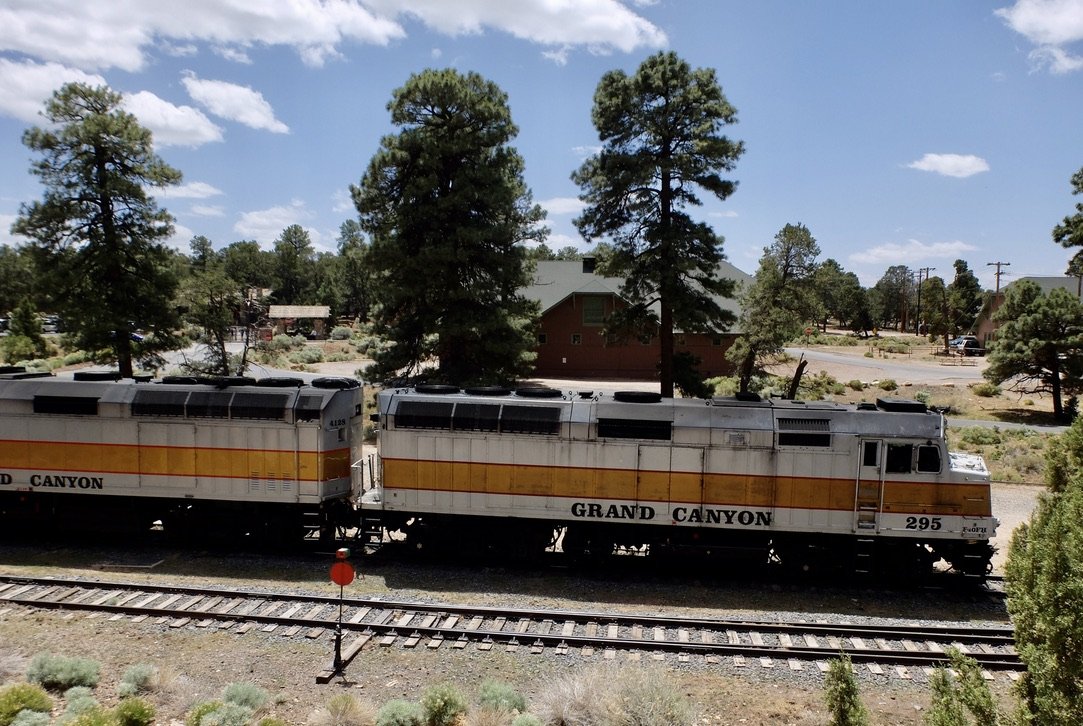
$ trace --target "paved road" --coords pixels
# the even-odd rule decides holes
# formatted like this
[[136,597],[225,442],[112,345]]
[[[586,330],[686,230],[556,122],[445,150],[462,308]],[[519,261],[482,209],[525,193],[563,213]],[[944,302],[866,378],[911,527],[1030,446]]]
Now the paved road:
[[850,377],[833,371],[854,371],[853,378],[864,380],[894,379],[899,382],[926,383],[971,383],[983,380],[982,373],[986,366],[986,359],[979,357],[955,358],[942,361],[920,360],[905,356],[891,356],[884,358],[868,358],[856,353],[839,353],[816,348],[791,347],[785,351],[795,359],[803,357],[810,362],[807,371],[813,373],[820,369],[828,369],[836,379],[843,381]]

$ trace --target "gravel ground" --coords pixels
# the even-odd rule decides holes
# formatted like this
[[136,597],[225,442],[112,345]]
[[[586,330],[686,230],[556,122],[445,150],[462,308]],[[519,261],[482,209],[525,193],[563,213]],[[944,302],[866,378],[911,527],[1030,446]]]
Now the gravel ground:
[[[468,646],[463,651],[366,647],[348,668],[343,679],[317,687],[313,677],[329,663],[334,646],[330,637],[289,639],[255,630],[240,636],[227,631],[175,628],[147,621],[138,625],[78,613],[16,611],[0,615],[0,677],[17,678],[31,655],[42,650],[95,658],[103,664],[103,681],[97,695],[105,704],[115,702],[115,688],[127,665],[150,662],[164,671],[163,688],[154,698],[161,708],[159,723],[180,724],[192,703],[219,695],[226,684],[252,680],[274,696],[273,713],[291,723],[302,723],[334,693],[346,690],[377,705],[393,698],[417,699],[425,686],[450,680],[473,699],[483,679],[495,678],[512,683],[538,705],[561,679],[580,679],[599,668],[610,682],[616,670],[641,667],[660,674],[697,707],[701,724],[820,724],[828,719],[822,704],[823,677],[812,664],[793,672],[780,660],[770,669],[755,663],[737,668],[730,659],[711,666],[697,658],[685,665],[669,654],[660,663],[648,657],[634,661],[626,653],[609,662],[602,655],[505,653],[499,647],[486,654]],[[979,594],[955,594],[921,590],[888,592],[875,588],[729,582],[723,573],[707,573],[699,582],[660,573],[648,577],[402,563],[374,558],[357,562],[364,577],[346,589],[348,595],[431,602],[448,602],[732,618],[861,622],[868,618],[1006,623],[1002,601]],[[9,574],[71,574],[99,580],[144,580],[336,594],[338,589],[326,580],[330,555],[281,557],[162,551],[151,548],[44,547],[23,545],[0,546],[0,571]],[[876,724],[921,724],[929,703],[926,674],[914,671],[912,680],[876,675],[859,666],[860,690]],[[999,539],[1005,550],[1009,530],[1028,517],[1040,487],[995,486],[993,503],[1002,522]],[[1011,682],[999,675],[992,686],[1000,698],[1007,698]]]

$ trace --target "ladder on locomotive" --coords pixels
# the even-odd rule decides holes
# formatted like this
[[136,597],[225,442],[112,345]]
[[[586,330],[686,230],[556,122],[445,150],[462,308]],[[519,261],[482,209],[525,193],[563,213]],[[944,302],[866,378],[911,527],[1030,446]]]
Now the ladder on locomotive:
[[880,441],[872,440],[861,441],[860,455],[861,463],[855,486],[854,516],[855,550],[854,570],[859,574],[872,574],[875,570],[875,555],[877,544],[876,535],[878,531],[883,489],[880,455],[882,448]]

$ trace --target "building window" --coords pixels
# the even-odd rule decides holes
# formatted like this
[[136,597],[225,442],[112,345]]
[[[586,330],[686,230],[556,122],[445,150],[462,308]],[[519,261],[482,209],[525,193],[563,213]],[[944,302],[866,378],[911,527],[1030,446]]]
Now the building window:
[[571,345],[581,345],[582,341],[582,337],[580,333],[572,333],[571,336]]
[[539,333],[537,337],[537,343],[540,345],[545,345],[547,342],[547,334],[543,333]]
[[589,326],[599,326],[604,325],[605,319],[605,297],[601,296],[585,296],[581,298],[582,316],[583,324]]

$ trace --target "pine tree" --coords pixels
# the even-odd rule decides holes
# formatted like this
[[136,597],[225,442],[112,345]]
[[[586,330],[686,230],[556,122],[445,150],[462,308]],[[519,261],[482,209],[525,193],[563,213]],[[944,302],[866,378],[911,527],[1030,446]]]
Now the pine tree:
[[[44,187],[44,200],[23,206],[11,231],[31,238],[45,287],[65,293],[56,299],[55,310],[63,316],[74,346],[91,352],[99,362],[117,362],[122,377],[132,377],[134,357],[155,362],[159,352],[180,347],[181,342],[175,331],[179,321],[173,299],[178,282],[172,269],[173,253],[160,243],[173,232],[171,215],[159,209],[147,189],[177,184],[181,173],[165,164],[153,151],[151,133],[121,108],[122,96],[106,88],[71,82],[59,89],[46,104],[44,115],[51,127],[31,129],[24,134],[22,143],[42,157],[31,166]],[[153,333],[139,340],[134,334],[135,329]]]
[[517,133],[503,90],[475,73],[463,74],[450,69],[425,71],[410,78],[388,105],[392,121],[401,131],[383,139],[360,184],[351,188],[363,230],[371,236],[366,259],[374,277],[373,331],[390,343],[373,352],[375,363],[365,374],[373,379],[416,374],[433,361],[439,363],[433,377],[457,384],[498,382],[526,374],[532,366],[537,306],[518,292],[530,283],[524,242],[544,239],[543,210],[534,203],[524,182],[522,157],[509,144]]

